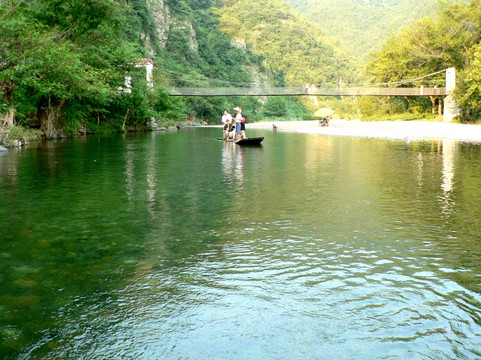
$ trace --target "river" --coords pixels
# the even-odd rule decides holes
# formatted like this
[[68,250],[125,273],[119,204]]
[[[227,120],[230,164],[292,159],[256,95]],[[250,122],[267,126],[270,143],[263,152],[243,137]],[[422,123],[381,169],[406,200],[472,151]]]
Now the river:
[[0,359],[427,359],[481,359],[481,146],[450,141],[407,142],[260,131],[249,131],[250,136],[266,136],[261,147],[243,147],[215,140],[221,129],[189,128],[174,132],[92,136],[47,143],[0,154]]

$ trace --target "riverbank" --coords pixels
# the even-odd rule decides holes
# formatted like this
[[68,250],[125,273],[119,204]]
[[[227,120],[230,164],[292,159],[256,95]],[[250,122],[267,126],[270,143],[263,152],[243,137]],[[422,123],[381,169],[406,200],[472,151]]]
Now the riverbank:
[[462,124],[438,122],[416,121],[391,121],[365,122],[357,120],[336,120],[330,120],[329,127],[321,127],[318,120],[310,121],[293,121],[263,122],[248,124],[246,129],[262,129],[273,130],[273,123],[277,127],[277,131],[283,131],[314,134],[368,138],[379,138],[409,141],[414,141],[440,139],[447,139],[468,142],[481,143],[481,126],[477,125]]
[[[164,124],[161,124],[157,121],[152,121],[147,125],[142,127],[128,128],[124,131],[120,129],[98,128],[94,130],[89,130],[84,127],[75,132],[71,132],[67,133],[61,129],[58,129],[55,138],[50,138],[47,140],[54,140],[86,135],[129,132],[163,131],[176,130],[187,125],[191,127],[192,123],[169,121]],[[42,141],[43,137],[43,133],[41,130],[37,129],[26,128],[21,126],[14,126],[9,128],[4,128],[0,127],[0,151],[7,151],[7,148],[21,147],[35,142]]]

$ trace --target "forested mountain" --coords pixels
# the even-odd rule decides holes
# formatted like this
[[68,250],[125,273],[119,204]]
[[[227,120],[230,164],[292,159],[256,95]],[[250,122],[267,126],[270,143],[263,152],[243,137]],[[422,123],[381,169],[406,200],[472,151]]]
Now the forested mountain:
[[298,13],[292,10],[281,0],[245,0],[239,1],[225,0],[223,8],[219,11],[221,15],[220,21],[221,29],[227,33],[234,41],[250,49],[255,53],[263,57],[265,66],[283,75],[283,82],[289,85],[318,84],[337,84],[341,79],[345,82],[351,81],[353,76],[352,67],[347,57],[339,47],[335,46],[317,24],[310,21]]
[[419,18],[433,14],[437,8],[438,0],[309,0],[283,0],[321,26],[329,34],[338,39],[343,46],[356,58],[364,62],[371,51],[377,50],[392,31],[396,31],[402,26]]
[[[223,7],[219,9],[220,19],[220,27],[239,47],[249,49],[253,53],[263,58],[263,64],[275,86],[294,86],[303,87],[307,84],[311,86],[321,86],[353,83],[355,76],[355,70],[349,58],[343,50],[334,44],[326,33],[322,31],[320,26],[290,8],[281,0],[223,0]],[[267,100],[266,106],[270,115],[285,116],[295,119],[283,102],[290,99],[274,97]],[[312,113],[319,109],[320,105],[317,98],[303,98],[299,100]]]
[[[135,12],[130,19],[130,39],[136,43],[144,56],[153,58],[157,73],[156,84],[168,86],[189,86],[198,87],[221,86],[234,86],[238,84],[250,84],[255,76],[260,76],[259,72],[261,60],[251,53],[233,45],[230,38],[219,29],[219,21],[213,10],[214,2],[210,0],[128,0]],[[176,99],[181,102],[181,112],[185,119],[199,119],[209,122],[218,121],[223,108],[227,108],[239,103],[243,99],[218,97],[204,98],[203,97]],[[256,105],[254,99],[247,99],[248,104]],[[169,118],[172,114],[160,114]],[[178,119],[182,114],[177,114]]]

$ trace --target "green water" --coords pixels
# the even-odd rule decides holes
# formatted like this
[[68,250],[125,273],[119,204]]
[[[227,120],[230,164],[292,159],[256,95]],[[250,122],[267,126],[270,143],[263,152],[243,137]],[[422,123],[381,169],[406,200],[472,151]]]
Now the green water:
[[221,129],[185,129],[178,132],[93,136],[46,144],[0,154],[0,359],[468,359],[481,358],[481,145],[447,142],[405,142],[251,131],[250,136],[266,136],[261,147],[244,147],[215,141]]

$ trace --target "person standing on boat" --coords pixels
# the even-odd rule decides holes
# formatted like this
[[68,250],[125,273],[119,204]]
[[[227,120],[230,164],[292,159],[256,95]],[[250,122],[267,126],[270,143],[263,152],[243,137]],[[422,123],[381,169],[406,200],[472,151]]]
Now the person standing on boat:
[[236,126],[236,141],[241,140],[242,137],[241,132],[241,122],[243,117],[242,116],[242,112],[241,108],[237,107],[233,108],[236,112],[235,120]]
[[242,108],[240,108],[241,110],[241,138],[244,139],[246,138],[246,134],[245,129],[246,118],[242,111]]
[[222,122],[224,125],[224,140],[227,140],[229,133],[230,127],[232,120],[232,115],[226,110],[224,110],[224,113],[222,117]]

